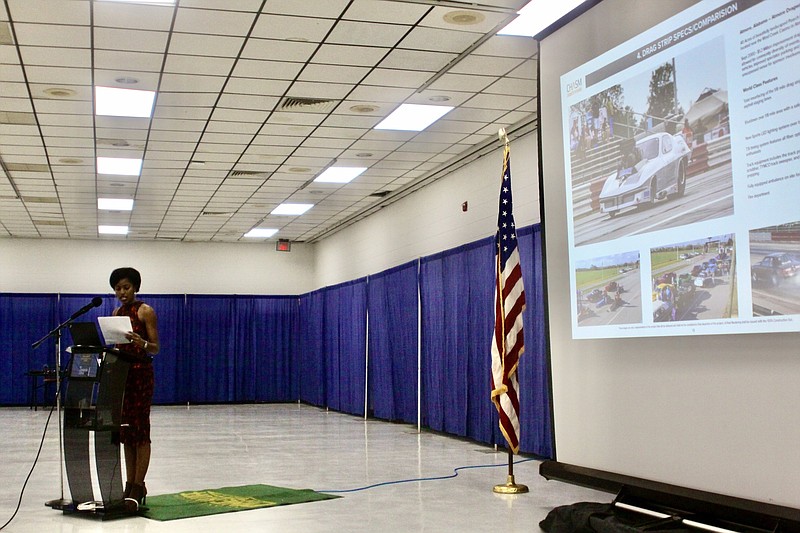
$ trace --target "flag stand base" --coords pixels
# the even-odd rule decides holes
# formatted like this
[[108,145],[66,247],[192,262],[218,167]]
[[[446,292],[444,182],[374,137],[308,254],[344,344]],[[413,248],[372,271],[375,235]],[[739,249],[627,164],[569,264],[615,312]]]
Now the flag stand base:
[[503,494],[517,494],[528,493],[529,491],[528,486],[521,484],[515,484],[514,474],[509,474],[507,480],[506,484],[502,485],[495,485],[492,492]]

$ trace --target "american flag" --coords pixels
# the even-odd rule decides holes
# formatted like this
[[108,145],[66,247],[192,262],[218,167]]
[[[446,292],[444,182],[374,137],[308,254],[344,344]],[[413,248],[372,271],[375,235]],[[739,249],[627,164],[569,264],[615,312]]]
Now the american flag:
[[491,352],[492,356],[492,388],[491,397],[498,410],[499,416],[499,426],[514,454],[518,452],[520,439],[518,386],[517,371],[519,359],[524,351],[524,343],[522,313],[525,308],[525,299],[512,206],[510,151],[507,143],[504,150],[503,175],[499,199],[498,226],[495,241],[496,250],[495,287],[495,325]]

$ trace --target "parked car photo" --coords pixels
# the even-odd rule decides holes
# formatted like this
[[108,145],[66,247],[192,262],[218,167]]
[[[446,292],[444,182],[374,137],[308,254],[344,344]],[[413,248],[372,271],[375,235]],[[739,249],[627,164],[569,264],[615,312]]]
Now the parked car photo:
[[647,136],[635,142],[634,146],[623,146],[618,169],[606,179],[599,197],[601,212],[606,213],[613,218],[622,209],[643,205],[653,205],[656,201],[671,197],[679,197],[685,194],[687,167],[691,151],[682,136],[662,132]]
[[777,286],[785,279],[794,276],[796,272],[800,269],[800,261],[786,253],[776,252],[767,255],[759,262],[751,266],[751,278],[754,283],[766,283],[772,286]]

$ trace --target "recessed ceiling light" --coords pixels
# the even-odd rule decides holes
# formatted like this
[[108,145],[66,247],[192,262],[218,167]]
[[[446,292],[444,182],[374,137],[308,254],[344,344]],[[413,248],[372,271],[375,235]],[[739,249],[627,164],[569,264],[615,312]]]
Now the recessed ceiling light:
[[54,87],[55,88],[48,88],[43,91],[46,95],[57,98],[67,98],[77,95],[76,91],[71,89]]
[[97,157],[97,170],[98,174],[124,175],[127,176],[137,176],[141,173],[142,159],[124,158]]
[[136,84],[140,81],[136,78],[135,78],[127,76],[122,76],[114,79],[116,82],[121,84],[130,85]]
[[312,168],[306,167],[292,167],[288,169],[289,172],[296,173],[303,173],[310,172]]
[[453,109],[455,108],[451,106],[443,106],[412,104],[403,104],[394,111],[378,124],[374,129],[385,130],[421,131]]
[[313,180],[316,182],[333,183],[348,183],[368,169],[365,167],[329,167]]
[[278,229],[264,228],[252,228],[248,233],[244,234],[244,237],[249,238],[267,238],[271,237],[276,234],[279,230]]
[[360,152],[356,154],[356,157],[361,158],[368,158],[373,156],[374,154],[370,152]]
[[477,24],[485,20],[485,16],[479,12],[458,10],[449,12],[444,15],[443,18],[448,23],[456,25],[472,25]]
[[85,160],[78,158],[74,158],[66,157],[64,158],[59,158],[58,161],[63,164],[74,165],[81,164]]
[[313,207],[314,204],[287,203],[283,203],[276,207],[270,214],[275,215],[301,215]]
[[134,199],[102,198],[98,198],[98,209],[104,210],[125,211],[131,211],[133,207]]
[[378,105],[364,104],[359,104],[350,107],[349,109],[354,112],[361,113],[367,113],[374,112],[380,109]]
[[586,0],[564,0],[557,2],[550,0],[532,0],[517,12],[519,16],[499,31],[497,35],[533,37],[571,11]]
[[444,95],[436,95],[429,97],[428,100],[434,102],[443,102],[450,101],[451,97]]
[[149,118],[152,114],[155,92],[129,89],[124,89],[99,86],[95,88],[96,100],[96,107],[95,111],[97,116],[109,116],[138,117]]
[[98,234],[121,235],[127,235],[128,231],[128,226],[106,225],[98,225]]

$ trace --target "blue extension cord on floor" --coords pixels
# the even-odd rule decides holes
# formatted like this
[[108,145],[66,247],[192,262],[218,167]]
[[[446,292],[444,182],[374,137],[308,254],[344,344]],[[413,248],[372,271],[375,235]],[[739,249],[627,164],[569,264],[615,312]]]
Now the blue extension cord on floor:
[[[453,474],[444,476],[416,478],[383,482],[357,488],[337,490],[319,490],[316,492],[327,493],[346,493],[366,490],[382,486],[406,483],[412,482],[431,481],[449,479],[457,477],[460,470],[483,468],[492,468],[496,467],[507,466],[508,462],[501,464],[490,464],[482,465],[462,466],[455,468]],[[512,464],[518,464],[535,460],[532,458],[516,461]]]

